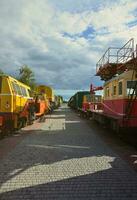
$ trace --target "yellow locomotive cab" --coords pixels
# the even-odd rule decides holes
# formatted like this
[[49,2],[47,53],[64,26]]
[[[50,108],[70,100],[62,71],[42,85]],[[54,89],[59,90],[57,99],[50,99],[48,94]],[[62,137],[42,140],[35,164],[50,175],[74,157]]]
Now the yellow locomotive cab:
[[31,87],[29,87],[15,79],[9,76],[5,75],[0,75],[0,128],[1,130],[6,128],[11,129],[9,128],[14,129],[18,128],[19,124],[23,123],[23,121],[27,121],[28,119],[28,108],[29,102],[31,98],[29,94],[30,88]]
[[41,94],[46,94],[46,97],[49,102],[50,110],[51,112],[55,107],[55,99],[56,101],[53,89],[51,87],[44,85],[39,85],[38,87],[37,85],[36,92],[36,93]]
[[47,98],[50,102],[54,102],[55,101],[54,97],[55,98],[53,89],[51,87],[44,85],[39,85],[38,87],[37,85],[36,91],[37,93],[41,93],[46,94]]

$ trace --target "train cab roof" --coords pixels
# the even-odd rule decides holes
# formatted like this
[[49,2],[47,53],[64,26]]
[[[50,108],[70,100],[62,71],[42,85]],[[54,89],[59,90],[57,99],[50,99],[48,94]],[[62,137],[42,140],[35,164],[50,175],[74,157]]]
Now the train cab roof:
[[4,77],[9,79],[9,80],[13,81],[22,86],[30,90],[30,87],[25,84],[10,76],[6,74],[0,74],[0,77]]

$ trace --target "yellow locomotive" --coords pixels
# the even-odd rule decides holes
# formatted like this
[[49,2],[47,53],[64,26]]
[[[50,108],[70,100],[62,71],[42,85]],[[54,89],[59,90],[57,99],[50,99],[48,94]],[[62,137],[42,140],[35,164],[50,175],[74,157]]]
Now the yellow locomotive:
[[28,122],[32,121],[34,112],[33,113],[34,108],[33,103],[33,98],[30,97],[30,87],[29,87],[26,85],[11,77],[12,76],[5,75],[1,74],[3,75],[0,75],[0,128],[1,132],[5,133],[7,129],[9,131],[18,129],[24,127]]
[[45,95],[48,102],[49,102],[48,106],[50,110],[51,111],[52,111],[60,106],[63,102],[63,98],[60,96],[55,95],[53,88],[49,87],[51,86],[42,85],[38,85],[36,88],[36,93],[38,94],[42,94],[43,96]]
[[41,94],[46,94],[46,97],[49,102],[49,106],[51,111],[54,109],[55,105],[55,97],[53,89],[51,87],[44,85],[38,85],[36,88],[36,93]]

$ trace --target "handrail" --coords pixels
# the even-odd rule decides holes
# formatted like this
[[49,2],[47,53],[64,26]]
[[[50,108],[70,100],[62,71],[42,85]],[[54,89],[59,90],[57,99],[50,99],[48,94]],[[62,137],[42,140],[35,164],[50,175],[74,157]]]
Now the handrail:
[[99,60],[96,65],[96,72],[99,72],[97,71],[105,66],[103,65],[110,64],[122,64],[135,57],[137,57],[137,45],[135,51],[134,49],[134,39],[132,38],[127,42],[126,43],[126,44],[120,48],[116,47],[109,47],[105,52],[101,58]]
[[109,47],[105,52],[101,58],[99,60],[96,65],[96,70],[99,71],[97,70],[101,67],[102,68],[105,64],[110,63],[117,63],[117,50],[120,48],[114,47]]
[[126,44],[117,51],[117,63],[124,63],[130,59],[132,59],[134,56],[134,40],[132,37]]

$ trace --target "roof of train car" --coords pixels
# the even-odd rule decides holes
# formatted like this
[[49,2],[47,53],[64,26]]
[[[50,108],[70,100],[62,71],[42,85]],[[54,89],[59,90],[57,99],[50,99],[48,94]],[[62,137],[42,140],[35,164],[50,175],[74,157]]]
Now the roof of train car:
[[[118,75],[109,80],[105,81],[104,86],[111,82],[115,80],[118,80],[122,78],[126,78],[131,75],[132,76],[132,74],[134,70],[128,70],[130,71],[126,71],[121,74]],[[131,77],[131,78],[132,78],[132,77]]]
[[52,90],[54,89],[50,86],[44,85],[37,85],[37,88],[42,87],[48,88]]
[[31,88],[27,85],[23,83],[12,77],[6,74],[0,74],[0,76],[9,78],[10,79],[11,79],[17,83],[18,83],[23,86],[29,89]]
[[73,96],[77,95],[81,95],[81,94],[85,95],[86,94],[90,94],[90,91],[80,91],[76,92]]

